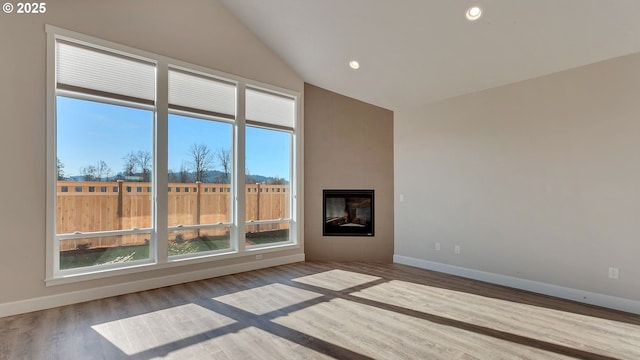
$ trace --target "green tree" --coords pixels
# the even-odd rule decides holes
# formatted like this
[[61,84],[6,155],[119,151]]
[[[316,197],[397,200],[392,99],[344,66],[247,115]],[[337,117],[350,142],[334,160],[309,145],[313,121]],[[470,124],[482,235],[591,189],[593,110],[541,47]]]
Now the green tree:
[[179,174],[179,182],[184,183],[190,182],[189,181],[189,176],[186,163],[183,161],[181,165],[180,171]]
[[63,180],[65,179],[64,174],[64,165],[59,158],[58,156],[57,158],[57,180]]

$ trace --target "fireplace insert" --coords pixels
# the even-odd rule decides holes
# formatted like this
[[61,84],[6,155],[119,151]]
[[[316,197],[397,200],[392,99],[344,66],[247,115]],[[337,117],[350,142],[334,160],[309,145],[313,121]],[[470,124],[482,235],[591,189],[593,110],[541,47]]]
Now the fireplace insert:
[[374,190],[323,190],[323,236],[374,236]]

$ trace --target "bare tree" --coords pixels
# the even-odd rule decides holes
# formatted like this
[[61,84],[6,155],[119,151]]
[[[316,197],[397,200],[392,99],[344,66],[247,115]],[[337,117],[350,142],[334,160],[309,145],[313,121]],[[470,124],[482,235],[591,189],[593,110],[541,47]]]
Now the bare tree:
[[107,165],[105,161],[101,160],[94,165],[89,165],[80,169],[80,171],[83,177],[84,181],[103,181],[108,180],[109,175],[111,174],[111,168]]
[[150,152],[141,150],[136,152],[132,151],[130,152],[123,158],[124,162],[124,173],[125,177],[129,176],[134,176],[141,173],[142,181],[148,181],[150,180],[152,157]]
[[150,181],[151,165],[152,157],[150,153],[151,152],[139,150],[136,155],[136,161],[141,170],[142,176],[142,181]]
[[128,176],[132,176],[136,173],[135,172],[137,161],[137,157],[136,155],[133,151],[129,153],[124,157],[123,156],[124,163],[124,167],[123,172],[125,177]]
[[107,165],[105,161],[101,160],[95,165],[96,171],[96,179],[99,181],[108,181],[111,173],[111,168]]
[[215,154],[216,159],[222,169],[223,175],[222,179],[218,179],[220,183],[230,183],[231,167],[231,153],[230,149],[226,149],[222,147],[220,147]]
[[199,144],[193,143],[190,148],[189,153],[192,157],[192,165],[195,175],[195,181],[199,181],[204,182],[206,179],[206,171],[211,168],[214,159],[214,155],[207,145],[203,144]]
[[81,171],[83,178],[84,181],[95,181],[96,179],[97,169],[95,165],[89,165],[87,166],[82,168]]

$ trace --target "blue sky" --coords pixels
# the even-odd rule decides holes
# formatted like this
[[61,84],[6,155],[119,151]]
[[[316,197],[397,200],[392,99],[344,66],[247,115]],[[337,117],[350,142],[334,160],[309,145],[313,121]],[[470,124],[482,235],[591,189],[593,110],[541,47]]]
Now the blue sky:
[[[110,176],[114,176],[123,170],[124,164],[123,158],[130,152],[147,151],[152,154],[153,111],[136,109],[58,96],[57,109],[57,154],[64,166],[65,176],[80,175],[83,167],[94,164],[103,159],[112,170]],[[221,148],[230,149],[232,141],[232,124],[203,120],[174,115],[169,115],[169,129],[168,166],[170,170],[179,171],[183,161],[188,168],[192,160],[189,151],[192,144],[206,144],[213,152]],[[252,175],[277,176],[289,180],[289,133],[248,127],[246,133],[246,166]],[[220,170],[219,164],[214,160],[214,169]]]

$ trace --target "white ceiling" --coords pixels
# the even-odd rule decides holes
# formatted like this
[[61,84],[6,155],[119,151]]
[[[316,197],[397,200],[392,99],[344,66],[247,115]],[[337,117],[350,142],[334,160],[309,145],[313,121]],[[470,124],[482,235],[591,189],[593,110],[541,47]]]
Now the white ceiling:
[[[219,0],[299,74],[306,82],[392,110],[416,107],[430,102],[548,74],[599,61],[640,51],[640,0],[313,0]],[[483,16],[475,22],[468,21],[464,16],[467,9],[472,4],[482,7]],[[348,61],[356,58],[361,64],[359,71],[350,70]]]

